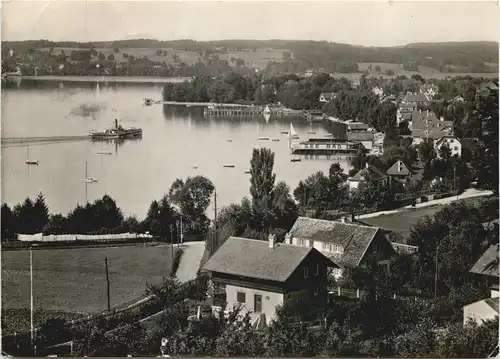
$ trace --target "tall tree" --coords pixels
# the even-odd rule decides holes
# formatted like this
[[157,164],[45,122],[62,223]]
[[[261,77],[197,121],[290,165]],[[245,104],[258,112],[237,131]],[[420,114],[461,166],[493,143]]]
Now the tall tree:
[[251,175],[250,182],[251,183],[250,192],[254,204],[261,203],[264,205],[270,205],[272,199],[276,176],[273,172],[274,160],[274,154],[269,148],[262,148],[258,149],[254,148],[251,161],[250,162],[250,171]]
[[15,234],[17,225],[16,224],[16,219],[10,207],[4,202],[1,207],[1,237],[2,241],[6,239],[11,239]]

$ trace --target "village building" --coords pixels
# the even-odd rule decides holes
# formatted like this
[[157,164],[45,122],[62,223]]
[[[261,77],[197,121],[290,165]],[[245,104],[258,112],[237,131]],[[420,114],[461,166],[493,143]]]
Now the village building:
[[470,320],[475,321],[480,326],[484,321],[494,319],[499,316],[499,279],[500,279],[498,262],[499,254],[499,244],[495,244],[488,248],[473,266],[469,272],[482,277],[490,289],[490,297],[467,305],[463,307],[463,322],[465,326]]
[[244,238],[230,237],[201,268],[203,272],[208,272],[216,293],[224,292],[225,296],[225,307],[230,310],[240,305],[243,313],[249,312],[253,322],[264,314],[268,325],[276,314],[276,307],[296,298],[307,296],[313,301],[315,306],[321,306],[326,305],[328,296],[327,288],[329,268],[339,267],[319,251],[312,247],[297,246],[276,242],[276,235],[270,235],[268,241],[264,241]]
[[348,122],[347,124],[347,128],[348,132],[361,132],[368,131],[370,127],[369,126],[368,124],[361,122]]
[[299,247],[310,248],[314,248],[323,253],[339,266],[333,270],[333,276],[337,279],[341,279],[350,269],[366,265],[368,258],[373,255],[378,265],[384,270],[390,270],[392,256],[395,254],[394,250],[384,233],[380,228],[345,222],[323,220],[305,217],[299,217],[285,237],[285,243]]
[[356,131],[352,132],[351,131],[347,132],[347,140],[353,142],[360,142],[366,150],[370,151],[371,152],[373,148],[374,134],[373,132],[367,131]]
[[431,84],[423,84],[420,88],[420,93],[426,95],[427,98],[429,99],[433,99],[439,92],[439,88],[437,85]]
[[384,185],[388,183],[388,176],[374,166],[367,163],[364,168],[360,170],[353,176],[347,179],[349,191],[362,189],[368,181],[372,181],[376,182],[381,181]]
[[383,89],[377,86],[375,86],[371,91],[377,96],[380,98],[382,98],[384,94],[384,93]]
[[441,150],[443,146],[448,146],[449,149],[452,157],[456,155],[456,156],[461,157],[462,153],[462,140],[457,137],[452,135],[448,135],[440,138],[435,141],[434,146],[438,159],[440,156]]
[[416,106],[415,106],[411,104],[400,104],[397,110],[396,115],[396,120],[398,127],[401,122],[406,121],[411,122],[413,112],[416,111]]
[[405,164],[401,160],[397,160],[386,172],[387,176],[388,175],[390,180],[396,180],[400,181],[405,184],[409,182],[411,179],[411,172]]
[[323,103],[327,103],[334,99],[336,95],[335,93],[321,93],[319,97],[319,102]]
[[431,101],[426,94],[422,93],[417,93],[407,92],[407,93],[403,98],[401,102],[402,104],[406,104],[414,106],[414,108],[416,108],[429,105]]
[[412,132],[413,144],[416,145],[427,139],[435,141],[445,136],[453,135],[453,121],[445,121],[443,117],[437,118],[434,112],[430,111],[420,112],[422,111],[414,111],[412,114],[412,120],[409,126]]

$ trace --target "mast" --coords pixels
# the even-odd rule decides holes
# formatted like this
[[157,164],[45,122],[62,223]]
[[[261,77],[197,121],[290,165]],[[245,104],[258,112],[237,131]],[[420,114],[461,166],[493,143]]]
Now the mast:
[[31,340],[31,344],[34,349],[35,344],[34,339],[34,308],[33,287],[33,263],[32,250],[31,246],[29,251],[30,261],[30,318]]
[[109,312],[110,310],[110,287],[108,269],[108,261],[106,256],[105,259],[105,269],[106,275],[107,293],[107,306]]

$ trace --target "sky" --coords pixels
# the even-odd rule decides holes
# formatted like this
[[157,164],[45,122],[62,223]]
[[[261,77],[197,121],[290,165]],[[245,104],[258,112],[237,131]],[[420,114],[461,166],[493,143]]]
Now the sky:
[[286,39],[327,41],[367,46],[397,46],[415,42],[470,41],[498,41],[500,6],[493,1],[399,1],[249,1],[228,0],[218,1],[132,1],[64,0],[46,1],[2,0],[1,40],[6,41],[37,39],[46,39],[54,41],[109,41],[134,38],[152,38],[160,40],[191,39],[201,41],[228,39]]

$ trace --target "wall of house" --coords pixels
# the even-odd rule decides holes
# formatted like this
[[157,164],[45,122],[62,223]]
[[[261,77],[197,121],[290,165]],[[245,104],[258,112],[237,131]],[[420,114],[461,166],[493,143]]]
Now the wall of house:
[[500,297],[500,293],[499,290],[492,289],[491,292],[491,298],[496,298]]
[[350,192],[353,189],[361,189],[362,186],[360,186],[361,181],[356,181],[348,180],[348,185]]
[[238,305],[237,297],[237,293],[241,292],[245,293],[245,303],[242,303],[241,307],[243,312],[249,312],[255,313],[254,302],[254,297],[256,294],[262,296],[262,313],[265,314],[268,325],[274,317],[275,319],[276,307],[283,304],[284,298],[283,293],[279,293],[240,286],[232,285],[226,285],[226,295],[227,309],[232,309],[233,307]]
[[479,301],[474,303],[467,305],[463,307],[463,324],[466,325],[471,318],[474,321],[479,325],[481,325],[483,321],[494,319],[499,316],[496,311],[483,301]]
[[436,147],[436,151],[439,157],[439,151],[442,145],[443,146],[446,142],[449,147],[451,151],[452,156],[456,155],[460,157],[461,155],[461,151],[462,147],[460,142],[458,139],[452,138],[449,138],[445,139],[435,146]]

